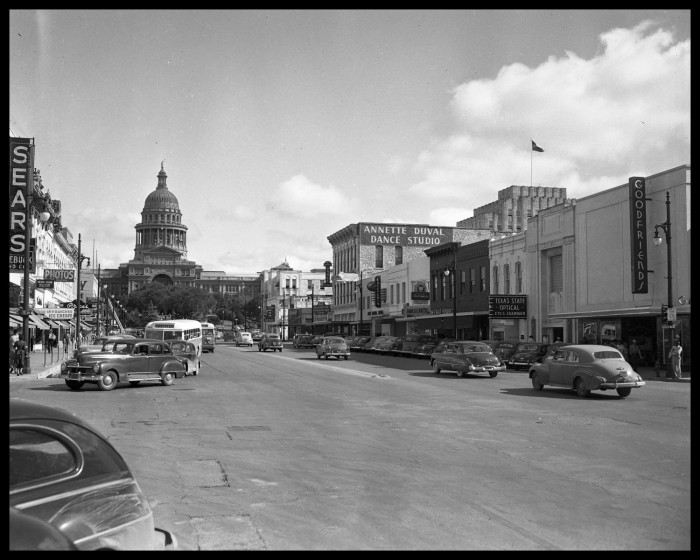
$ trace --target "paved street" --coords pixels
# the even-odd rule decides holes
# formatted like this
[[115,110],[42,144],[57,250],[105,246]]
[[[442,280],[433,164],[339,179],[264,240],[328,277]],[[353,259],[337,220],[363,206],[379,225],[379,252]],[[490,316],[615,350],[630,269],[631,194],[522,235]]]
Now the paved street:
[[689,384],[652,382],[623,400],[612,394],[597,393],[584,400],[563,389],[532,390],[525,372],[506,372],[495,378],[434,375],[424,360],[358,355],[347,361],[317,361],[313,352],[287,349],[282,353],[260,353],[253,349],[220,345],[214,354],[205,354],[202,375],[177,380],[171,388],[156,384],[135,388],[123,385],[109,393],[89,386],[78,392],[69,391],[62,380],[49,378],[10,381],[11,395],[62,406],[88,419],[122,451],[154,505],[157,523],[176,532],[183,548],[200,550],[385,549],[565,550],[570,549],[689,549],[690,536]]

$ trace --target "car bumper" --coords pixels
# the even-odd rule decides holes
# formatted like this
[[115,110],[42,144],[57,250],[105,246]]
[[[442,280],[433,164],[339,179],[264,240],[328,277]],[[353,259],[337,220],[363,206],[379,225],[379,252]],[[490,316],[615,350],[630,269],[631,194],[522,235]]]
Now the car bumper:
[[646,383],[643,381],[634,381],[630,382],[624,381],[626,382],[601,382],[599,388],[602,389],[609,389],[626,388],[628,387],[633,388],[645,386]]
[[469,371],[480,372],[491,372],[495,371],[496,372],[505,371],[505,366],[501,365],[498,366],[474,366],[472,367],[474,368]]

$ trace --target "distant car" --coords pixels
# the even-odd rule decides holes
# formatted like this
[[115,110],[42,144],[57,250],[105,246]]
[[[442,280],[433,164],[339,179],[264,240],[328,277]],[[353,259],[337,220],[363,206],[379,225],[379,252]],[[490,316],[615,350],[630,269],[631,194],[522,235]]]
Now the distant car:
[[179,340],[174,340],[169,343],[172,351],[174,355],[186,358],[186,367],[185,376],[190,375],[198,375],[201,368],[201,362],[195,345],[191,342]]
[[79,346],[74,350],[73,354],[74,358],[78,353],[89,352],[101,352],[105,343],[111,340],[127,338],[133,339],[138,337],[128,334],[115,334],[97,337],[96,337],[91,344],[84,344]]
[[283,348],[283,344],[281,340],[279,335],[274,333],[265,333],[262,337],[258,344],[258,351],[266,351],[269,349],[273,351],[277,351],[282,352]]
[[403,349],[403,345],[406,337],[396,337],[392,344],[391,348],[389,352],[391,355],[398,356],[404,356]]
[[[9,446],[10,550],[44,549],[53,550],[173,550],[178,548],[177,540],[170,532],[155,527],[153,512],[148,500],[122,456],[106,438],[88,423],[65,410],[12,397],[9,401]],[[30,528],[33,534],[22,535]],[[32,526],[31,518],[39,522]]]
[[496,377],[499,371],[504,371],[505,367],[493,353],[489,345],[482,342],[472,341],[455,341],[447,343],[439,349],[434,350],[430,358],[430,363],[436,375],[444,371],[455,371],[458,377],[462,377],[466,374],[483,373],[488,373],[491,378]]
[[482,341],[491,347],[494,354],[500,359],[502,364],[506,365],[509,359],[515,351],[515,350],[520,341],[514,340],[486,340]]
[[321,335],[314,335],[310,340],[304,344],[308,344],[308,347],[312,348],[316,348],[316,347],[321,341],[324,337]]
[[250,332],[238,331],[235,336],[235,344],[238,348],[238,346],[247,346],[252,347],[254,343],[254,340]]
[[549,343],[537,342],[520,342],[508,360],[506,365],[510,368],[516,370],[529,368],[529,366],[546,355],[549,347]]
[[80,390],[85,383],[96,384],[101,390],[108,391],[113,389],[121,382],[129,382],[133,387],[144,381],[158,381],[167,386],[172,385],[175,378],[184,376],[187,371],[187,357],[175,355],[168,343],[160,340],[140,339],[124,340],[124,346],[119,353],[84,353],[61,363],[61,375],[69,389]]
[[357,349],[357,351],[366,353],[371,352],[371,350],[378,337],[374,336],[375,337],[370,337],[365,340],[365,341],[361,343]]
[[251,336],[254,343],[258,343],[262,338],[263,337],[263,333],[259,331],[255,331],[257,332],[251,332]]
[[435,339],[422,343],[415,347],[413,353],[412,351],[412,356],[421,359],[430,359],[430,357],[436,349],[441,348],[448,342],[454,341],[451,338],[449,339],[441,339],[439,342]]
[[354,338],[353,339],[350,345],[351,352],[352,351],[359,351],[362,345],[363,345],[368,341],[370,337],[368,336],[358,336]]
[[337,359],[344,358],[346,361],[350,356],[350,350],[344,338],[337,336],[331,337],[323,337],[320,343],[316,347],[317,358],[319,359],[323,356],[327,361],[330,357],[334,357]]
[[589,397],[591,390],[602,390],[615,389],[620,398],[624,398],[630,395],[633,388],[643,387],[645,383],[640,375],[636,373],[618,350],[609,346],[599,345],[563,345],[556,348],[551,356],[547,357],[540,363],[533,364],[528,371],[534,389],[540,391],[547,385],[565,387],[575,390],[580,397]]
[[401,349],[401,353],[406,356],[415,357],[415,352],[418,347],[427,344],[433,344],[433,347],[438,344],[437,336],[421,334],[408,334],[404,337],[404,341]]
[[219,340],[223,340],[224,338],[223,332],[221,330],[217,330],[216,333],[216,339]]
[[302,349],[315,348],[313,341],[315,337],[311,335],[302,335],[297,342],[297,348]]
[[397,338],[394,336],[382,336],[377,339],[373,345],[371,351],[380,354],[385,355],[390,353],[394,342]]

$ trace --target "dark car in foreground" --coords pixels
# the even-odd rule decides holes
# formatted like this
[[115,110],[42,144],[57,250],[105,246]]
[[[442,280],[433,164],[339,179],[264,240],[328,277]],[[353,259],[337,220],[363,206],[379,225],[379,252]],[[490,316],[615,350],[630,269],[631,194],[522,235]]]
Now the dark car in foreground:
[[[10,548],[14,550],[69,550],[74,547],[80,550],[174,550],[178,548],[177,541],[170,532],[155,527],[153,512],[147,499],[122,456],[105,437],[85,421],[65,410],[12,397],[9,401],[10,418],[9,445]],[[33,543],[25,532],[30,529],[35,532]],[[38,521],[32,528],[31,517]],[[48,522],[55,530],[45,527]]]
[[283,352],[283,344],[279,335],[275,333],[264,333],[261,339],[258,343],[258,351],[265,351],[269,350]]
[[174,354],[169,343],[154,339],[124,339],[119,341],[123,346],[119,352],[103,353],[85,353],[61,363],[61,375],[67,386],[73,390],[80,390],[85,383],[96,384],[101,390],[108,391],[113,389],[121,382],[129,382],[133,387],[144,381],[158,381],[164,385],[172,385],[175,378],[182,377],[187,373],[187,357]]
[[531,366],[529,373],[533,388],[541,392],[545,385],[564,387],[574,390],[581,397],[589,397],[591,390],[603,390],[614,389],[621,398],[629,396],[633,388],[643,387],[645,383],[640,375],[635,372],[617,349],[602,345],[562,345],[541,362]]
[[436,375],[444,371],[455,371],[458,377],[462,377],[466,374],[481,373],[488,373],[491,378],[496,377],[499,371],[504,371],[505,367],[493,353],[490,347],[482,342],[472,341],[453,341],[445,344],[440,349],[436,349],[430,357],[430,363]]
[[523,369],[528,369],[531,364],[542,360],[548,351],[550,344],[542,342],[520,342],[517,346],[512,354],[505,364],[510,368],[516,370]]
[[345,339],[339,336],[335,336],[331,337],[323,337],[320,343],[316,347],[317,358],[319,359],[323,356],[326,360],[334,356],[337,359],[344,358],[346,361],[350,356],[350,349],[345,340]]

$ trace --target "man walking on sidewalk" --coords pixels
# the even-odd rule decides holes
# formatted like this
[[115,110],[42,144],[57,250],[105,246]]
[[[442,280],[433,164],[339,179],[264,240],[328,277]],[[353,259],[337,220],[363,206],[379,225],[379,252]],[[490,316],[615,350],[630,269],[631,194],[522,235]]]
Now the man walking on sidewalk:
[[671,359],[674,379],[677,381],[681,379],[681,367],[682,349],[680,341],[676,340],[674,346],[669,350],[668,358]]

